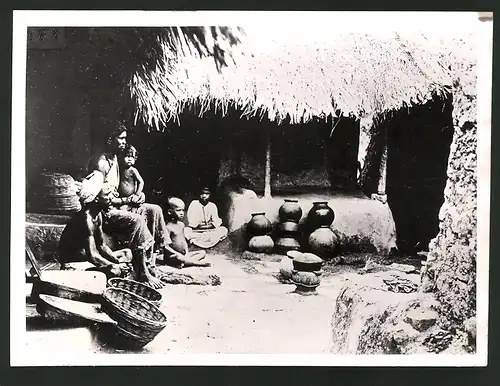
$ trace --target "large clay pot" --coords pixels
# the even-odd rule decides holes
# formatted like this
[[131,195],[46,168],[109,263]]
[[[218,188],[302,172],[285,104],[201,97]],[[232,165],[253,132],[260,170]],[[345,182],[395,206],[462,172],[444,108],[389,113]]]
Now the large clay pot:
[[292,199],[284,199],[284,203],[279,209],[279,218],[281,222],[292,221],[298,223],[302,216],[302,210],[299,204],[298,205],[298,200]]
[[294,250],[300,250],[300,246],[299,242],[295,239],[291,237],[285,237],[287,236],[283,237],[280,237],[277,241],[276,239],[275,246],[277,251],[285,254],[289,251]]
[[277,230],[280,235],[283,236],[287,235],[290,236],[296,235],[299,229],[299,224],[295,222],[291,221],[287,221],[285,222],[279,223],[277,226]]
[[265,213],[253,213],[250,220],[247,224],[246,229],[247,233],[251,236],[257,236],[266,235],[270,233],[272,229],[272,225],[265,215]]
[[271,253],[274,247],[274,242],[270,236],[268,235],[264,235],[260,236],[255,236],[250,239],[248,246],[248,250],[253,252],[260,253]]
[[331,229],[327,227],[321,227],[311,233],[308,240],[309,250],[320,257],[325,260],[329,260],[335,256],[336,248],[338,243],[338,239]]
[[333,209],[329,207],[328,202],[324,201],[325,202],[314,202],[312,207],[308,214],[307,222],[311,230],[312,229],[316,229],[320,227],[328,227],[334,222],[335,216]]

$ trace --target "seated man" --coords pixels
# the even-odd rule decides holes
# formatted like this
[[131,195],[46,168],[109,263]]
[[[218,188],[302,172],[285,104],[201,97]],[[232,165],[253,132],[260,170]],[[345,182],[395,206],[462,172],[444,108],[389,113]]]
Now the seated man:
[[68,263],[75,262],[87,261],[95,265],[95,269],[102,271],[109,277],[118,276],[127,276],[130,271],[130,264],[133,269],[134,279],[144,282],[155,288],[159,288],[163,286],[147,265],[147,253],[153,244],[153,239],[147,228],[146,223],[139,217],[137,222],[133,216],[121,227],[115,230],[123,240],[127,240],[127,248],[112,251],[111,241],[105,238],[102,228],[104,222],[109,220],[107,214],[110,208],[114,190],[111,186],[105,183],[103,174],[95,170],[91,175],[84,180],[82,187],[82,208],[80,212],[76,213],[66,226],[61,236],[59,244],[59,259],[62,269],[66,268]]
[[183,200],[176,198],[171,198],[167,201],[169,206],[168,213],[168,218],[166,226],[168,231],[168,235],[170,243],[168,247],[171,251],[170,255],[165,252],[164,257],[164,263],[171,266],[179,268],[194,266],[209,267],[211,264],[202,260],[206,257],[206,251],[201,251],[189,252],[187,241],[185,235],[185,226],[183,222],[185,206]]
[[193,200],[188,208],[187,215],[188,226],[185,230],[186,237],[192,244],[201,248],[210,248],[216,245],[217,243],[226,238],[228,231],[222,224],[222,220],[219,216],[217,206],[212,202],[210,202],[210,190],[206,187],[204,187],[201,192],[198,200]]

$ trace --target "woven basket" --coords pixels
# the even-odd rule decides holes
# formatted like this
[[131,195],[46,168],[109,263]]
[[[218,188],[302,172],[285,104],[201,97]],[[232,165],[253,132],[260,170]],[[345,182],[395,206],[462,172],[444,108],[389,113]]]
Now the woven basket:
[[112,287],[107,287],[103,294],[103,310],[107,312],[110,317],[115,320],[118,324],[117,334],[125,337],[130,341],[134,342],[136,346],[145,345],[151,341],[165,328],[167,320],[165,315],[152,303],[137,295],[124,289]]
[[135,294],[149,301],[157,306],[161,305],[162,296],[159,292],[152,288],[142,283],[133,280],[120,278],[112,278],[108,280],[108,287],[120,288],[126,290]]

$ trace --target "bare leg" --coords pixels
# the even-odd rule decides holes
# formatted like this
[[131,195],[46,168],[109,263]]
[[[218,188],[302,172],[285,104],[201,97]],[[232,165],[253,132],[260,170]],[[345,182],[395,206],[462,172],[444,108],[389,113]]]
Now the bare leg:
[[142,249],[138,249],[135,254],[135,258],[133,262],[134,270],[138,280],[147,284],[156,289],[163,287],[164,285],[160,280],[155,277],[154,273],[147,265],[146,257],[148,256],[149,251],[145,251]]
[[[211,263],[203,261],[206,255],[206,251],[201,250],[199,251],[188,252],[182,258],[175,256],[169,256],[168,254],[164,254],[165,264],[178,268],[189,267],[210,267]],[[164,252],[168,253],[167,251]]]

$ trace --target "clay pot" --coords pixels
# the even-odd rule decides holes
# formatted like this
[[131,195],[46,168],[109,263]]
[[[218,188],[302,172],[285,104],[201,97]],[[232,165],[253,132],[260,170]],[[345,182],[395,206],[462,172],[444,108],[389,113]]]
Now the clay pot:
[[272,229],[272,225],[265,215],[265,213],[252,213],[252,217],[248,223],[247,222],[246,230],[249,235],[254,236],[266,235],[270,233]]
[[323,259],[316,255],[311,253],[301,253],[300,255],[296,255],[293,259],[293,265],[294,269],[300,272],[309,272],[320,271],[324,263]]
[[292,276],[293,266],[292,261],[289,257],[285,257],[280,261],[279,271],[282,279],[286,280],[290,280]]
[[334,222],[335,216],[333,209],[329,207],[328,202],[324,201],[325,202],[314,202],[312,207],[308,214],[307,221],[310,229],[316,229],[322,227],[328,227]]
[[299,227],[298,223],[291,221],[288,221],[280,223],[277,226],[278,233],[283,236],[287,235],[291,236],[297,233],[299,228]]
[[316,272],[310,272],[298,271],[294,270],[292,273],[292,279],[293,283],[297,285],[297,287],[316,288],[320,283],[320,272],[314,273]]
[[327,227],[321,227],[316,230],[310,234],[308,241],[309,250],[313,253],[326,260],[330,260],[335,255],[336,249],[338,243],[338,239],[331,229]]
[[271,253],[274,247],[274,242],[270,236],[266,235],[261,235],[263,236],[255,236],[251,238],[248,244],[248,250],[253,252],[260,253]]
[[281,237],[275,242],[275,246],[278,252],[285,253],[292,250],[299,250],[300,246],[299,242],[295,239],[291,237],[288,237],[284,236],[286,237]]
[[279,218],[281,222],[292,221],[298,223],[302,216],[302,210],[299,204],[298,205],[298,200],[292,199],[284,199],[284,203],[279,209]]

